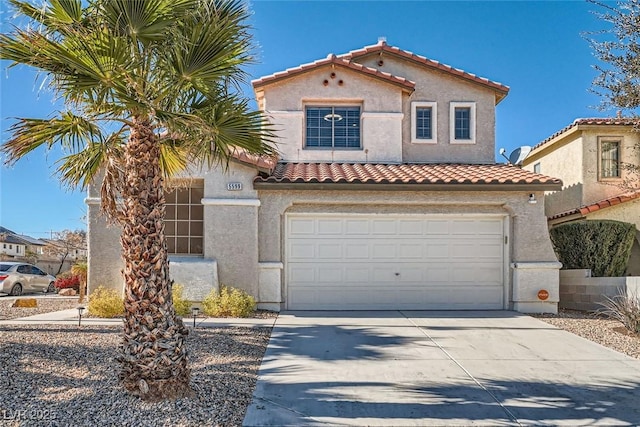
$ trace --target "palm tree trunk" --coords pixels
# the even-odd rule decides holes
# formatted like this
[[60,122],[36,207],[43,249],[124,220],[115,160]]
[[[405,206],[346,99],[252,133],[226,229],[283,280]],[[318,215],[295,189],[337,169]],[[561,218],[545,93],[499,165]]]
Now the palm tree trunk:
[[124,337],[120,359],[122,366],[121,379],[126,389],[133,394],[150,401],[184,397],[192,394],[185,339],[188,332],[181,319],[177,317],[173,306],[164,225],[165,203],[162,173],[159,166],[160,148],[151,123],[148,119],[135,118],[126,148],[125,171],[125,184],[123,192],[124,212],[125,218],[121,235],[122,253],[124,261],[125,297],[125,314]]

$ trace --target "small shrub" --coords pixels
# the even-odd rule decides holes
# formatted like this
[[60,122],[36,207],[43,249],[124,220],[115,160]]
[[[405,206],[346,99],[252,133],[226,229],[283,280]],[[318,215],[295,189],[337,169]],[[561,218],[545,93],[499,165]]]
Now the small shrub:
[[243,291],[235,288],[225,286],[221,286],[220,292],[213,291],[206,296],[202,303],[204,313],[209,316],[216,317],[250,317],[255,311],[256,307],[256,303],[254,298]]
[[633,294],[627,294],[619,288],[618,295],[611,297],[606,296],[604,302],[600,303],[603,307],[598,312],[606,315],[611,318],[620,322],[629,330],[637,334],[640,334],[640,296]]
[[554,227],[550,231],[550,237],[559,260],[563,265],[562,269],[591,269],[593,277],[617,277],[624,276],[628,263],[636,233],[635,224],[608,220],[590,220],[565,223]]
[[95,290],[93,291],[89,297],[88,308],[90,314],[98,317],[107,318],[112,318],[124,315],[124,302],[119,292],[112,289],[108,289],[100,286]]
[[66,272],[59,275],[55,280],[54,285],[58,291],[62,289],[72,288],[77,292],[79,292],[80,286],[80,276],[72,274],[71,272]]
[[172,298],[175,311],[178,316],[189,316],[191,309],[191,303],[183,298],[183,294],[184,286],[181,284],[173,284],[172,289]]
[[12,307],[23,308],[36,308],[37,306],[37,300],[34,298],[24,298],[20,299],[16,299]]

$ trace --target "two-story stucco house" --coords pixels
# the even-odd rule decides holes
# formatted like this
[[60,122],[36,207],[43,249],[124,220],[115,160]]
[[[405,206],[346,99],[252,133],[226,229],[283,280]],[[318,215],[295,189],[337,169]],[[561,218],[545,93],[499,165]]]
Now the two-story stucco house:
[[[495,162],[495,106],[508,94],[509,87],[380,42],[374,45],[279,72],[253,81],[257,103],[279,130],[279,159],[255,159],[239,153],[227,170],[216,168],[193,173],[185,188],[168,193],[166,226],[173,279],[184,284],[189,297],[196,299],[217,283],[238,287],[255,296],[260,307],[273,310],[384,309],[511,309],[528,312],[557,310],[559,264],[551,247],[543,203],[544,192],[561,189],[561,180]],[[89,277],[91,289],[98,285],[121,286],[118,229],[107,228],[98,214],[99,192],[92,186],[89,196]]]
[[[564,182],[562,190],[547,194],[545,200],[545,212],[551,226],[570,221],[585,219],[608,219],[634,223],[640,231],[640,183],[637,169],[640,164],[640,133],[634,130],[634,119],[616,117],[618,118],[591,118],[577,119],[572,123],[536,145],[529,156],[524,160],[523,168],[530,171],[560,178]],[[633,275],[640,275],[640,232],[634,246],[628,272]]]

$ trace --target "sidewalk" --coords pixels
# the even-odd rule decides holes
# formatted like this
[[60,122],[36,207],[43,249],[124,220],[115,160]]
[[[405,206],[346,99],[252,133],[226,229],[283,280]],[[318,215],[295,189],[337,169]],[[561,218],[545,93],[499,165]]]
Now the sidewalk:
[[[55,325],[78,325],[78,309],[70,309],[35,315],[21,318],[6,320],[0,320],[0,326],[7,325],[40,325],[44,324]],[[273,327],[277,317],[269,318],[202,318],[200,317],[196,319],[196,327],[214,328],[225,327]],[[83,316],[81,321],[82,325],[122,325],[124,319],[120,318],[111,319],[101,318],[92,318]],[[193,319],[187,316],[183,318],[184,324],[188,327],[193,327]]]

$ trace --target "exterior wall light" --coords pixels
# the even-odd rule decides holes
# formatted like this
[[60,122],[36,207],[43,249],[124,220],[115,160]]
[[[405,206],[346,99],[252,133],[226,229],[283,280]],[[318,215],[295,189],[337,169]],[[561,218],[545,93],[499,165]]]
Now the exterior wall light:
[[537,200],[534,194],[532,192],[529,196],[528,203],[531,204],[536,204],[537,202]]

